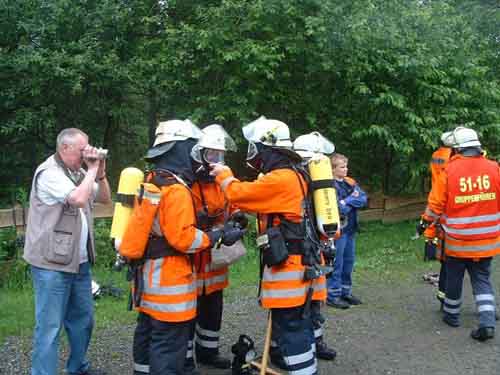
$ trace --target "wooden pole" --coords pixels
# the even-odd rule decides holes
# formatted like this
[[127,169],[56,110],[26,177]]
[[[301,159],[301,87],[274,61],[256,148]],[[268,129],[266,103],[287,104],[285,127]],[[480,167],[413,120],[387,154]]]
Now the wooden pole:
[[268,322],[266,332],[265,340],[262,358],[261,366],[260,371],[260,375],[265,375],[266,373],[268,361],[270,345],[271,341],[272,325],[272,316],[271,311],[269,311],[268,316]]
[[[268,368],[265,369],[265,372],[270,375],[281,375],[283,374],[279,372],[272,369],[268,367]],[[250,364],[251,365],[260,370],[262,370],[262,366],[261,363],[255,361],[251,361]]]

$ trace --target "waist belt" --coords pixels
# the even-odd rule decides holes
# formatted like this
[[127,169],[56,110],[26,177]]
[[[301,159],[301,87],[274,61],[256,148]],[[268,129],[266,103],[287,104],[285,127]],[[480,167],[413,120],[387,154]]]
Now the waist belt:
[[148,242],[144,256],[145,259],[155,259],[162,258],[168,256],[180,256],[184,254],[176,250],[170,245],[168,243],[164,237],[151,236],[148,241]]
[[286,241],[286,245],[288,252],[289,255],[303,255],[304,253],[304,241],[300,240],[288,240],[290,241]]

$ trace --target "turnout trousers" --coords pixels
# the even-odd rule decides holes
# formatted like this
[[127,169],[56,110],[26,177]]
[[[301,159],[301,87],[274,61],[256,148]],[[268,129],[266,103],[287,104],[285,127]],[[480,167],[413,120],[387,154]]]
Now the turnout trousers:
[[321,303],[323,302],[313,300],[311,303],[311,324],[312,326],[314,339],[312,347],[314,352],[316,352],[316,346],[315,344],[323,340],[323,326],[325,319],[321,313]]
[[191,325],[186,358],[187,369],[194,368],[193,346],[195,347],[196,359],[208,358],[219,354],[219,341],[223,309],[223,290],[219,290],[212,293],[198,296],[197,304],[197,318],[193,320]]
[[289,374],[306,375],[310,375],[317,374],[317,361],[315,355],[315,343],[313,329],[311,319],[303,319],[302,314],[303,310],[303,306],[289,308],[279,308],[271,309],[272,323],[272,340],[271,355],[279,355],[283,358],[286,369]]
[[446,268],[446,260],[441,260],[440,263],[440,270],[439,275],[438,286],[437,297],[441,299],[444,299],[446,294],[446,279],[447,275]]
[[465,270],[469,273],[475,302],[479,316],[479,327],[495,327],[495,301],[494,292],[490,280],[490,271],[492,258],[483,258],[478,261],[474,261],[470,259],[463,258],[447,257],[446,264],[446,296],[443,308],[444,314],[452,321],[459,323],[459,319],[462,302],[462,295],[463,281]]
[[134,334],[133,350],[134,366],[134,375],[141,375],[148,374],[155,375],[165,375],[184,374],[184,365],[192,320],[183,322],[165,322],[157,320],[144,313],[140,312],[137,319],[137,325]]

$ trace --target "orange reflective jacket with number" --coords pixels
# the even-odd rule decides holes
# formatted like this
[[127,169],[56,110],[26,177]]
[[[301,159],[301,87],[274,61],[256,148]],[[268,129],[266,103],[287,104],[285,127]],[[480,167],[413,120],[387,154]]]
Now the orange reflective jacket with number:
[[[224,194],[218,184],[214,182],[210,183],[206,183],[196,182],[192,188],[196,212],[203,214],[207,214],[210,222],[209,227],[201,229],[208,230],[215,226],[222,226],[224,222],[224,211],[226,203]],[[198,295],[206,294],[210,294],[216,291],[224,289],[228,286],[228,267],[223,267],[213,271],[210,266],[211,260],[211,249],[195,254],[194,264],[197,275],[197,283]]]
[[[266,228],[267,216],[273,214],[273,226],[279,225],[279,215],[294,223],[301,223],[303,219],[303,211],[302,207],[304,196],[307,191],[307,185],[301,175],[290,169],[275,169],[252,182],[242,182],[235,178],[230,170],[225,170],[216,178],[230,203],[243,211],[257,213],[260,219],[259,229]],[[283,308],[300,306],[305,303],[307,290],[312,283],[304,281],[304,268],[301,255],[291,254],[282,264],[271,267],[264,267],[261,285],[260,301],[264,308]],[[326,299],[326,289],[324,294]]]
[[433,188],[429,196],[428,205],[426,212],[430,216],[440,216],[440,221],[445,233],[445,253],[450,256],[468,258],[477,258],[490,257],[500,253],[500,180],[498,164],[481,156],[469,157],[457,155],[451,158],[447,168],[439,177],[438,183]]
[[[193,319],[196,315],[196,278],[191,260],[190,255],[207,249],[210,244],[210,239],[204,232],[196,227],[196,219],[192,196],[190,190],[181,183],[161,187],[161,197],[158,207],[153,230],[156,235],[163,235],[168,243],[179,254],[166,256],[156,259],[146,259],[142,269],[144,286],[141,303],[137,309],[160,321],[175,322],[187,321]],[[145,254],[128,253],[126,244],[121,244],[119,253],[128,258],[140,258]]]

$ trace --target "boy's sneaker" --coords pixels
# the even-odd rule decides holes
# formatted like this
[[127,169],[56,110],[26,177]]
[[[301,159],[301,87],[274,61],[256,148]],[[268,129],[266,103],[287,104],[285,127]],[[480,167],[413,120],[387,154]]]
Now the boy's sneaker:
[[486,340],[494,338],[494,331],[495,331],[494,327],[481,327],[476,329],[471,332],[471,337],[476,340],[481,341],[486,341]]
[[327,305],[335,308],[344,309],[348,309],[350,306],[350,304],[339,297],[336,297],[332,298],[328,298],[326,303]]
[[347,295],[349,296],[342,296],[342,299],[345,301],[350,305],[358,305],[362,304],[362,302],[359,298],[352,295]]

